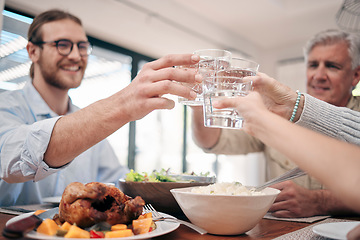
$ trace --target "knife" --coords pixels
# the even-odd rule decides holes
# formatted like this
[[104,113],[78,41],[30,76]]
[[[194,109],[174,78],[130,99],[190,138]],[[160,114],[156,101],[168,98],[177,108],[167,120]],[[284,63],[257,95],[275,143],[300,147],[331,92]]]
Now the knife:
[[47,218],[53,218],[55,214],[59,213],[59,208],[57,207],[46,211],[38,215],[33,214],[29,216],[10,223],[6,225],[3,231],[3,236],[10,238],[19,238],[23,236],[24,234],[33,230],[39,226],[42,222],[44,220]]
[[8,214],[19,215],[26,213],[35,212],[32,210],[30,210],[22,208],[11,206],[7,207],[0,207],[0,212]]

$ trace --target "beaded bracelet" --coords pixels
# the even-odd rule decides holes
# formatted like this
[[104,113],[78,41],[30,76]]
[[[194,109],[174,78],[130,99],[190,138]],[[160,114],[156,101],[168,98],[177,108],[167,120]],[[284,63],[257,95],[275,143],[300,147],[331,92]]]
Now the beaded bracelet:
[[290,122],[294,122],[293,121],[297,112],[298,106],[300,101],[301,95],[300,91],[298,90],[296,91],[297,95],[297,98],[295,104],[290,120]]

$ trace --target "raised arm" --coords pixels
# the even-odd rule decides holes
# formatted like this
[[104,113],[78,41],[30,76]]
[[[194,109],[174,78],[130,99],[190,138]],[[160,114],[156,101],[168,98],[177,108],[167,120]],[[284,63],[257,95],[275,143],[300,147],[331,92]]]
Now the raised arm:
[[195,98],[196,93],[184,86],[175,82],[188,82],[201,81],[201,77],[190,71],[182,71],[171,66],[193,64],[199,61],[199,57],[191,54],[184,54],[180,55],[169,55],[152,62],[146,64],[136,78],[124,89],[105,99],[96,102],[87,107],[76,112],[60,118],[55,124],[48,147],[43,158],[47,164],[52,167],[59,167],[68,163],[77,156],[84,151],[108,136],[127,123],[133,121],[140,119],[149,113],[156,109],[172,109],[175,104],[172,100],[162,97],[165,94],[172,94],[191,99]]

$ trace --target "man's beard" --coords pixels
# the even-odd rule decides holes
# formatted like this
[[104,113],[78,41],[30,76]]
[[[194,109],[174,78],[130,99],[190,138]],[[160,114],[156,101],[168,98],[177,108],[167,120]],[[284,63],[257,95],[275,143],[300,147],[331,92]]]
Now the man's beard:
[[67,90],[69,88],[65,86],[61,81],[62,80],[58,80],[54,74],[49,75],[46,71],[41,70],[43,77],[47,84],[48,84],[56,88],[63,90]]
[[41,74],[46,83],[49,84],[49,85],[62,90],[68,90],[71,88],[77,88],[79,85],[80,87],[81,80],[74,86],[68,86],[66,83],[66,81],[63,81],[60,76],[57,75],[57,69],[52,68],[48,66],[40,59],[38,63]]

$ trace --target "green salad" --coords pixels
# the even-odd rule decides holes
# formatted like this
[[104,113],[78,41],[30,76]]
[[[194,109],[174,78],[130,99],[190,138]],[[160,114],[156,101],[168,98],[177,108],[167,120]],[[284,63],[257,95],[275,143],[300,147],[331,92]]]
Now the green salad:
[[[135,172],[132,168],[128,174],[126,174],[126,176],[125,181],[140,182],[177,182],[177,179],[169,175],[169,168],[168,170],[162,169],[161,171],[157,171],[155,170],[149,174],[145,172],[140,173],[136,172]],[[197,176],[202,176],[207,177],[210,173],[208,172],[204,174],[202,173],[199,175],[193,174],[195,173],[188,174],[184,173],[187,175]]]

